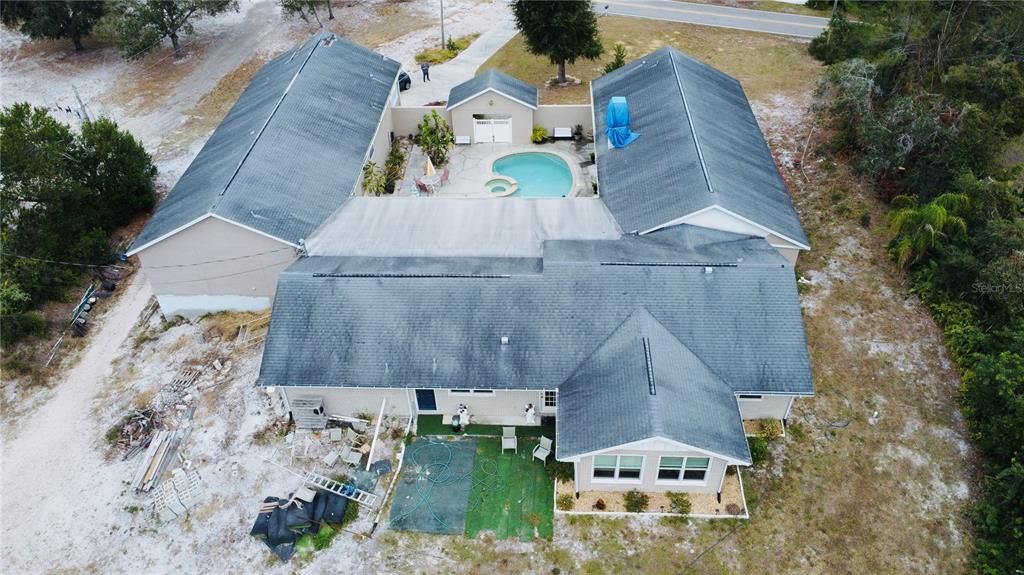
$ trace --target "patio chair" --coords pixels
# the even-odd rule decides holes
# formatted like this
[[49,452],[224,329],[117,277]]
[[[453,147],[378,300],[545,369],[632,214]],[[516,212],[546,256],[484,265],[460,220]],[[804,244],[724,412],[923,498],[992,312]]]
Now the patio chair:
[[329,437],[329,441],[333,443],[341,441],[343,437],[343,430],[339,428],[332,428],[328,430]]
[[518,454],[516,431],[515,427],[502,427],[502,453],[507,449],[511,449]]
[[429,194],[433,191],[431,186],[419,179],[415,179],[414,181],[417,188],[422,194]]
[[351,443],[353,447],[357,446],[363,443],[363,439],[360,434],[359,434],[352,429],[348,428],[344,430],[344,435],[346,440]]
[[339,453],[335,450],[331,450],[322,460],[323,464],[329,468],[334,466],[339,458]]
[[539,459],[546,464],[547,457],[551,454],[552,440],[541,435],[538,445],[533,448],[533,457]]
[[353,466],[357,466],[360,464],[362,457],[362,452],[357,449],[351,449],[347,454],[343,455],[342,460],[347,464]]

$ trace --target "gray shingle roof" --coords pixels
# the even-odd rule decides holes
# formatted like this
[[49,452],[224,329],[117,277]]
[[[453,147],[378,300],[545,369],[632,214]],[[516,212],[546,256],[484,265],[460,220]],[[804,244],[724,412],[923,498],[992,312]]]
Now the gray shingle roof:
[[[260,375],[260,384],[274,386],[321,386],[534,389],[556,389],[637,307],[643,307],[736,391],[808,395],[812,390],[808,356],[792,268],[779,256],[750,246],[765,240],[732,235],[739,254],[752,259],[705,270],[703,263],[720,264],[725,258],[721,233],[683,225],[669,235],[628,236],[619,240],[593,241],[593,249],[582,250],[577,242],[546,241],[542,266],[532,259],[447,258],[370,258],[314,257],[301,260],[281,274]],[[673,237],[686,257],[685,265],[674,265],[667,250],[651,255]],[[644,264],[625,265],[619,260],[632,253]],[[502,335],[510,338],[509,345],[500,345]]]
[[348,199],[359,177],[362,165],[399,70],[399,63],[325,32],[272,60],[259,71],[134,242],[133,251],[205,215],[214,214],[294,244],[311,233]]
[[[598,174],[601,196],[625,232],[646,231],[715,204],[804,245],[809,244],[785,186],[739,82],[729,76],[668,46],[592,82]],[[626,148],[609,149],[604,127],[608,101],[615,96],[626,96],[630,110],[632,130],[641,136]]]
[[537,88],[520,80],[495,69],[489,69],[483,73],[451,88],[446,108],[450,109],[489,89],[493,90],[514,99],[522,102],[534,108],[538,107],[538,92]]
[[566,459],[651,438],[665,438],[749,464],[750,459],[741,418],[734,391],[645,309],[640,307],[600,345],[558,389],[558,404],[556,457]]

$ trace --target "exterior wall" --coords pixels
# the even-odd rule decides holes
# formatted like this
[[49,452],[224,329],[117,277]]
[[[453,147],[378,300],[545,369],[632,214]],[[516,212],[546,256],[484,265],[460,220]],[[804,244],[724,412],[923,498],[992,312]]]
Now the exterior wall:
[[505,114],[511,116],[512,126],[512,144],[530,144],[530,138],[534,123],[534,110],[524,105],[495,92],[487,92],[463,103],[451,110],[451,124],[455,135],[473,137],[474,125],[473,114]]
[[703,212],[693,214],[677,219],[662,227],[666,227],[684,223],[707,228],[737,233],[763,237],[795,266],[801,248],[793,243],[768,233],[758,227],[716,209],[710,209]]
[[369,159],[377,165],[382,167],[388,155],[391,145],[391,135],[394,131],[393,122],[393,111],[390,107],[385,110],[372,142],[372,148]]
[[165,316],[178,315],[193,317],[206,313],[228,310],[255,311],[271,307],[279,273],[297,259],[296,251],[287,244],[214,217],[210,217],[137,253],[146,279],[150,282]]
[[577,491],[627,491],[634,489],[650,492],[663,492],[667,491],[684,492],[717,493],[722,483],[727,466],[726,461],[715,457],[710,458],[709,466],[704,482],[685,481],[669,481],[657,479],[660,456],[677,457],[683,456],[706,457],[708,455],[692,451],[623,449],[604,452],[600,455],[644,455],[644,461],[640,480],[613,480],[593,478],[593,456],[582,457],[576,464]]
[[396,136],[405,136],[414,135],[419,132],[418,126],[422,120],[423,116],[435,111],[451,126],[451,114],[444,106],[401,106],[391,109],[392,126]]
[[786,419],[791,401],[794,396],[770,395],[763,395],[761,400],[755,400],[737,399],[737,401],[742,419]]
[[525,418],[525,409],[528,403],[534,403],[536,414],[534,425],[539,425],[541,416],[555,415],[555,408],[545,409],[543,405],[543,392],[536,390],[495,390],[493,395],[461,395],[451,394],[449,390],[439,389],[434,391],[438,410],[430,413],[442,413],[446,422],[457,412],[459,404],[465,404],[469,411],[471,423],[512,425],[523,426],[527,425]]
[[410,402],[415,411],[414,390],[396,389],[301,387],[280,387],[289,404],[295,398],[323,398],[327,415],[337,415],[354,416],[360,413],[378,414],[382,400],[386,399],[385,414],[408,417],[410,413]]
[[549,137],[553,134],[555,128],[573,128],[577,125],[582,125],[584,133],[593,132],[593,110],[591,104],[581,105],[541,105],[534,113],[533,124],[539,126],[546,127]]

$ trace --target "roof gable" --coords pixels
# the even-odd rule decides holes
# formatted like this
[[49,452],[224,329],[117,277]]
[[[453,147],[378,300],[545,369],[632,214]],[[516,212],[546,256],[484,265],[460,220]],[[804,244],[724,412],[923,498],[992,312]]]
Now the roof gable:
[[309,235],[345,202],[355,187],[364,160],[399,71],[398,63],[325,32],[272,60],[261,68],[134,242],[131,253],[135,253],[203,215],[209,213],[293,244]]
[[492,68],[473,78],[453,87],[450,91],[446,109],[452,109],[488,91],[492,91],[498,93],[534,109],[538,108],[538,91],[535,87],[500,71]]
[[644,308],[638,308],[599,346],[559,388],[557,458],[566,459],[639,441],[660,437],[684,444],[747,464],[750,460],[738,407],[732,389]]
[[[740,84],[735,79],[670,47],[656,51],[592,82],[598,174],[601,185],[601,196],[625,232],[646,232],[715,204],[806,246],[808,242],[790,198]],[[626,148],[609,149],[605,128],[605,109],[613,96],[626,96],[631,111],[631,129],[641,136]]]

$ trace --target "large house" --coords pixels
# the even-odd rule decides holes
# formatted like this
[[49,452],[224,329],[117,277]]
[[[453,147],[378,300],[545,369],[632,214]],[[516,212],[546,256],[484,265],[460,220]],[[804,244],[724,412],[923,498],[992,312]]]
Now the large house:
[[[402,106],[397,86],[398,64],[326,33],[268,63],[257,75],[133,246],[166,314],[274,307],[258,383],[279,390],[288,405],[311,398],[336,415],[384,410],[400,417],[439,413],[447,420],[464,405],[475,422],[523,426],[555,420],[555,458],[576,464],[576,490],[720,491],[728,465],[750,465],[744,421],[787,418],[795,398],[814,394],[793,265],[809,243],[738,81],[672,48],[664,48],[592,82],[592,106],[543,106],[534,88],[493,69],[453,89],[445,107]],[[595,135],[597,194],[574,191],[558,198],[481,197],[362,197],[359,174],[367,161],[380,163],[394,137],[414,134],[424,113],[444,116],[465,148],[500,154],[528,150],[531,127],[584,126]],[[624,147],[612,146],[606,133],[605,112],[612,97],[626,98],[636,140]],[[488,179],[492,167],[484,162],[455,177]]]

